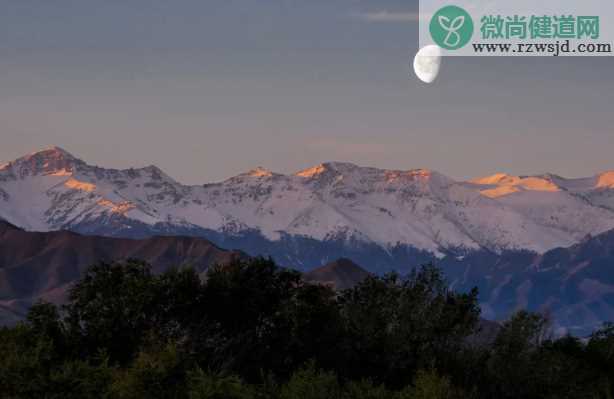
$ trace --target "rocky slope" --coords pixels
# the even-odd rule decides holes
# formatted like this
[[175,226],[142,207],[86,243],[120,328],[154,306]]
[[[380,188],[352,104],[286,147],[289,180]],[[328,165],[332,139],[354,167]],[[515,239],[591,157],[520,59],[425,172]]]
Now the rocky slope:
[[135,240],[81,235],[66,231],[42,233],[27,232],[0,220],[0,324],[10,323],[23,317],[27,308],[35,301],[42,298],[57,303],[63,302],[66,296],[68,287],[81,276],[88,266],[100,261],[124,260],[133,258],[146,261],[151,264],[154,272],[160,272],[173,266],[191,266],[201,273],[214,264],[224,264],[245,255],[239,252],[222,250],[204,239],[181,237],[154,237],[142,240]]
[[543,312],[551,316],[555,327],[559,333],[571,332],[576,335],[587,335],[606,321],[614,321],[614,230],[594,237],[588,237],[583,241],[568,248],[558,248],[540,255],[528,252],[507,252],[500,254],[481,252],[475,252],[463,258],[446,258],[440,262],[452,284],[453,289],[467,290],[474,286],[479,288],[484,318],[500,320],[516,310],[525,309]]

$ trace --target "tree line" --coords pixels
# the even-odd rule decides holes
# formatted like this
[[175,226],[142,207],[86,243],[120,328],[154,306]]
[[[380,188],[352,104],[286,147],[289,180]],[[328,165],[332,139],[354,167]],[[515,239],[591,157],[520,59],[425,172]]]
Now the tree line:
[[515,398],[614,398],[614,325],[606,325],[585,341],[570,336],[555,338],[551,336],[545,316],[521,311],[502,324],[493,342],[480,342],[478,292],[460,293],[449,289],[440,269],[432,265],[421,266],[404,279],[394,274],[370,277],[353,288],[336,293],[330,287],[304,282],[298,272],[278,267],[271,259],[257,258],[210,268],[203,279],[190,268],[173,269],[156,276],[148,264],[135,260],[94,265],[70,290],[67,304],[60,307],[43,301],[32,306],[24,323],[0,329],[0,398],[125,398],[246,399],[253,398],[306,399],[385,398],[394,399]]

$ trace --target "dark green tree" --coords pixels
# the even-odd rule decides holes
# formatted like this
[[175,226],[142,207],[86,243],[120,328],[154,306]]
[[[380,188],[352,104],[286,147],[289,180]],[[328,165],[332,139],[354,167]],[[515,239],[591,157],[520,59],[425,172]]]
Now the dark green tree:
[[279,330],[287,327],[282,315],[284,307],[293,297],[297,289],[302,284],[299,272],[278,268],[271,259],[259,258],[247,261],[238,260],[229,265],[212,268],[208,273],[203,295],[203,307],[207,321],[206,331],[209,338],[202,344],[209,367],[215,370],[223,370],[236,373],[251,381],[259,380],[263,370],[281,371],[278,358],[284,355],[284,347],[279,345]]
[[317,368],[314,362],[309,362],[303,367],[297,370],[291,377],[287,384],[282,387],[279,397],[281,399],[342,399],[342,392],[336,376],[334,373],[321,370]]
[[242,380],[235,376],[229,376],[221,374],[206,373],[201,368],[189,372],[188,385],[188,399],[250,399],[255,397],[254,389],[244,384]]
[[0,328],[0,392],[3,398],[32,398],[43,397],[49,389],[49,374],[51,369],[56,366],[57,358],[51,339],[34,331],[26,324],[20,324],[12,328]]
[[328,368],[338,368],[343,360],[343,354],[339,345],[343,338],[342,323],[334,291],[330,287],[300,283],[293,291],[293,295],[281,305],[280,310],[274,320],[275,327],[272,331],[272,347],[276,348],[271,358],[273,369],[280,378],[288,378],[291,370],[295,370],[309,360],[314,360],[318,366]]
[[541,314],[519,311],[504,323],[495,341],[489,365],[492,380],[489,387],[482,387],[492,390],[491,395],[503,398],[530,398],[541,390],[537,376],[535,357],[541,345],[550,338],[549,320]]
[[122,364],[127,364],[139,350],[144,339],[154,326],[155,316],[158,310],[155,305],[157,282],[146,263],[134,260],[124,262],[112,263],[100,263],[90,268],[85,275],[70,291],[68,305],[66,305],[68,332],[71,339],[78,344],[81,351],[85,356],[93,356],[102,351],[108,354],[112,362],[118,361]]
[[450,291],[440,270],[430,264],[415,271],[405,281],[393,274],[383,278],[371,277],[356,287],[343,293],[340,299],[343,317],[347,331],[346,347],[350,366],[348,375],[352,378],[377,378],[377,381],[399,386],[409,383],[408,376],[412,376],[419,368],[446,367],[452,357],[463,348],[465,338],[474,331],[479,315],[476,289],[468,294],[461,294]]
[[46,339],[51,343],[54,355],[58,360],[69,356],[70,346],[67,336],[65,325],[61,317],[57,306],[51,303],[43,301],[39,301],[32,306],[29,310],[26,318],[26,322],[30,327],[30,331],[42,339]]
[[593,333],[589,341],[587,348],[587,354],[593,366],[595,378],[594,384],[599,390],[601,397],[609,399],[614,398],[614,323],[605,323],[602,328]]
[[193,341],[201,334],[200,328],[206,318],[203,296],[203,285],[199,276],[193,268],[172,268],[156,278],[155,289],[152,306],[155,310],[152,322],[156,336],[163,342],[171,340],[181,341],[186,345],[192,345]]
[[119,399],[139,399],[143,398],[158,399],[181,399],[187,397],[187,386],[186,366],[175,345],[169,344],[161,347],[151,347],[140,351],[130,366],[116,373],[114,380],[110,387],[111,397]]

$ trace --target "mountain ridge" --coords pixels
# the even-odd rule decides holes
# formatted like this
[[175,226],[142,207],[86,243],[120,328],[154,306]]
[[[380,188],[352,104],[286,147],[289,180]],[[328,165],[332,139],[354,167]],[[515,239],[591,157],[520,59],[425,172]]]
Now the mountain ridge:
[[[246,172],[240,173],[234,177],[250,174],[254,177],[291,176],[312,177],[327,171],[336,171],[341,172],[353,169],[365,169],[404,173],[412,173],[425,175],[434,174],[446,176],[435,170],[422,168],[404,169],[384,169],[368,166],[361,166],[350,162],[336,161],[328,161],[309,168],[303,169],[291,174],[285,174],[272,171],[262,166],[258,166]],[[592,176],[586,177],[567,178],[556,174],[546,173],[531,175],[515,175],[504,172],[500,172],[466,180],[451,180],[458,183],[464,182],[469,183],[495,184],[499,181],[509,179],[518,180],[530,178],[540,178],[554,181],[556,180],[574,182],[590,179],[596,180],[595,188],[609,187],[614,185],[614,169],[599,172]],[[66,162],[74,162],[80,164],[86,164],[85,162],[60,146],[49,146],[17,158],[11,161],[0,163],[0,171],[16,164],[43,158],[48,159],[55,159]],[[161,173],[165,173],[155,165],[151,164],[141,167],[132,167],[120,169],[97,166],[92,167],[104,170],[116,171],[143,170],[156,170]],[[208,183],[185,185],[191,187],[215,183]],[[233,177],[221,180],[217,183],[232,179]],[[167,175],[168,179],[174,179]]]
[[328,162],[288,175],[276,173],[260,167],[219,182],[200,185],[183,185],[152,164],[142,168],[110,169],[89,165],[60,147],[52,147],[19,158],[0,167],[0,217],[20,227],[33,231],[71,230],[81,233],[133,238],[142,238],[158,235],[185,235],[206,237],[221,245],[236,247],[254,254],[258,247],[271,247],[268,253],[287,264],[306,269],[346,255],[347,251],[338,251],[329,257],[306,262],[301,260],[310,245],[318,243],[346,248],[374,246],[389,254],[399,250],[404,253],[425,252],[436,258],[486,249],[498,253],[508,250],[526,250],[542,253],[554,248],[574,245],[590,234],[596,235],[614,228],[614,174],[607,172],[585,179],[566,179],[553,175],[522,177],[501,174],[469,181],[458,181],[429,169],[391,170],[357,166],[346,162]]
[[[27,232],[9,223],[0,221],[0,308],[7,309],[13,314],[24,314],[28,307],[37,300],[42,298],[56,303],[62,303],[71,284],[81,277],[86,268],[101,261],[119,261],[133,258],[145,261],[152,265],[152,271],[159,273],[173,266],[181,267],[188,264],[202,274],[213,264],[226,264],[236,259],[245,258],[245,254],[239,251],[224,250],[204,239],[189,237],[179,237],[161,236],[140,240],[106,237],[86,236],[68,231],[38,232]],[[0,321],[9,321],[6,311],[4,315],[0,314]]]

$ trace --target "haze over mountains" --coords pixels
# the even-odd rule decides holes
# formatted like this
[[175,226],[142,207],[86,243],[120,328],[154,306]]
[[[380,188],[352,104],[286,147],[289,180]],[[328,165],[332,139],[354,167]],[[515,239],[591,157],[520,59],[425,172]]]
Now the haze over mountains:
[[[375,169],[337,162],[326,163],[288,176],[258,168],[221,182],[196,186],[182,185],[154,166],[138,169],[116,170],[92,166],[59,148],[55,147],[28,155],[0,167],[0,218],[30,231],[49,231],[65,229],[87,234],[142,238],[157,234],[205,236],[221,246],[243,249],[251,254],[268,254],[285,264],[306,270],[344,256],[360,261],[367,257],[364,252],[383,254],[375,267],[383,271],[401,267],[399,259],[421,261],[431,257],[458,256],[474,251],[527,250],[542,253],[554,248],[571,246],[586,237],[614,229],[614,171],[583,179],[567,179],[553,175],[518,177],[499,174],[466,182],[459,182],[434,171],[420,169],[405,171]],[[312,254],[317,247],[318,256]]]

